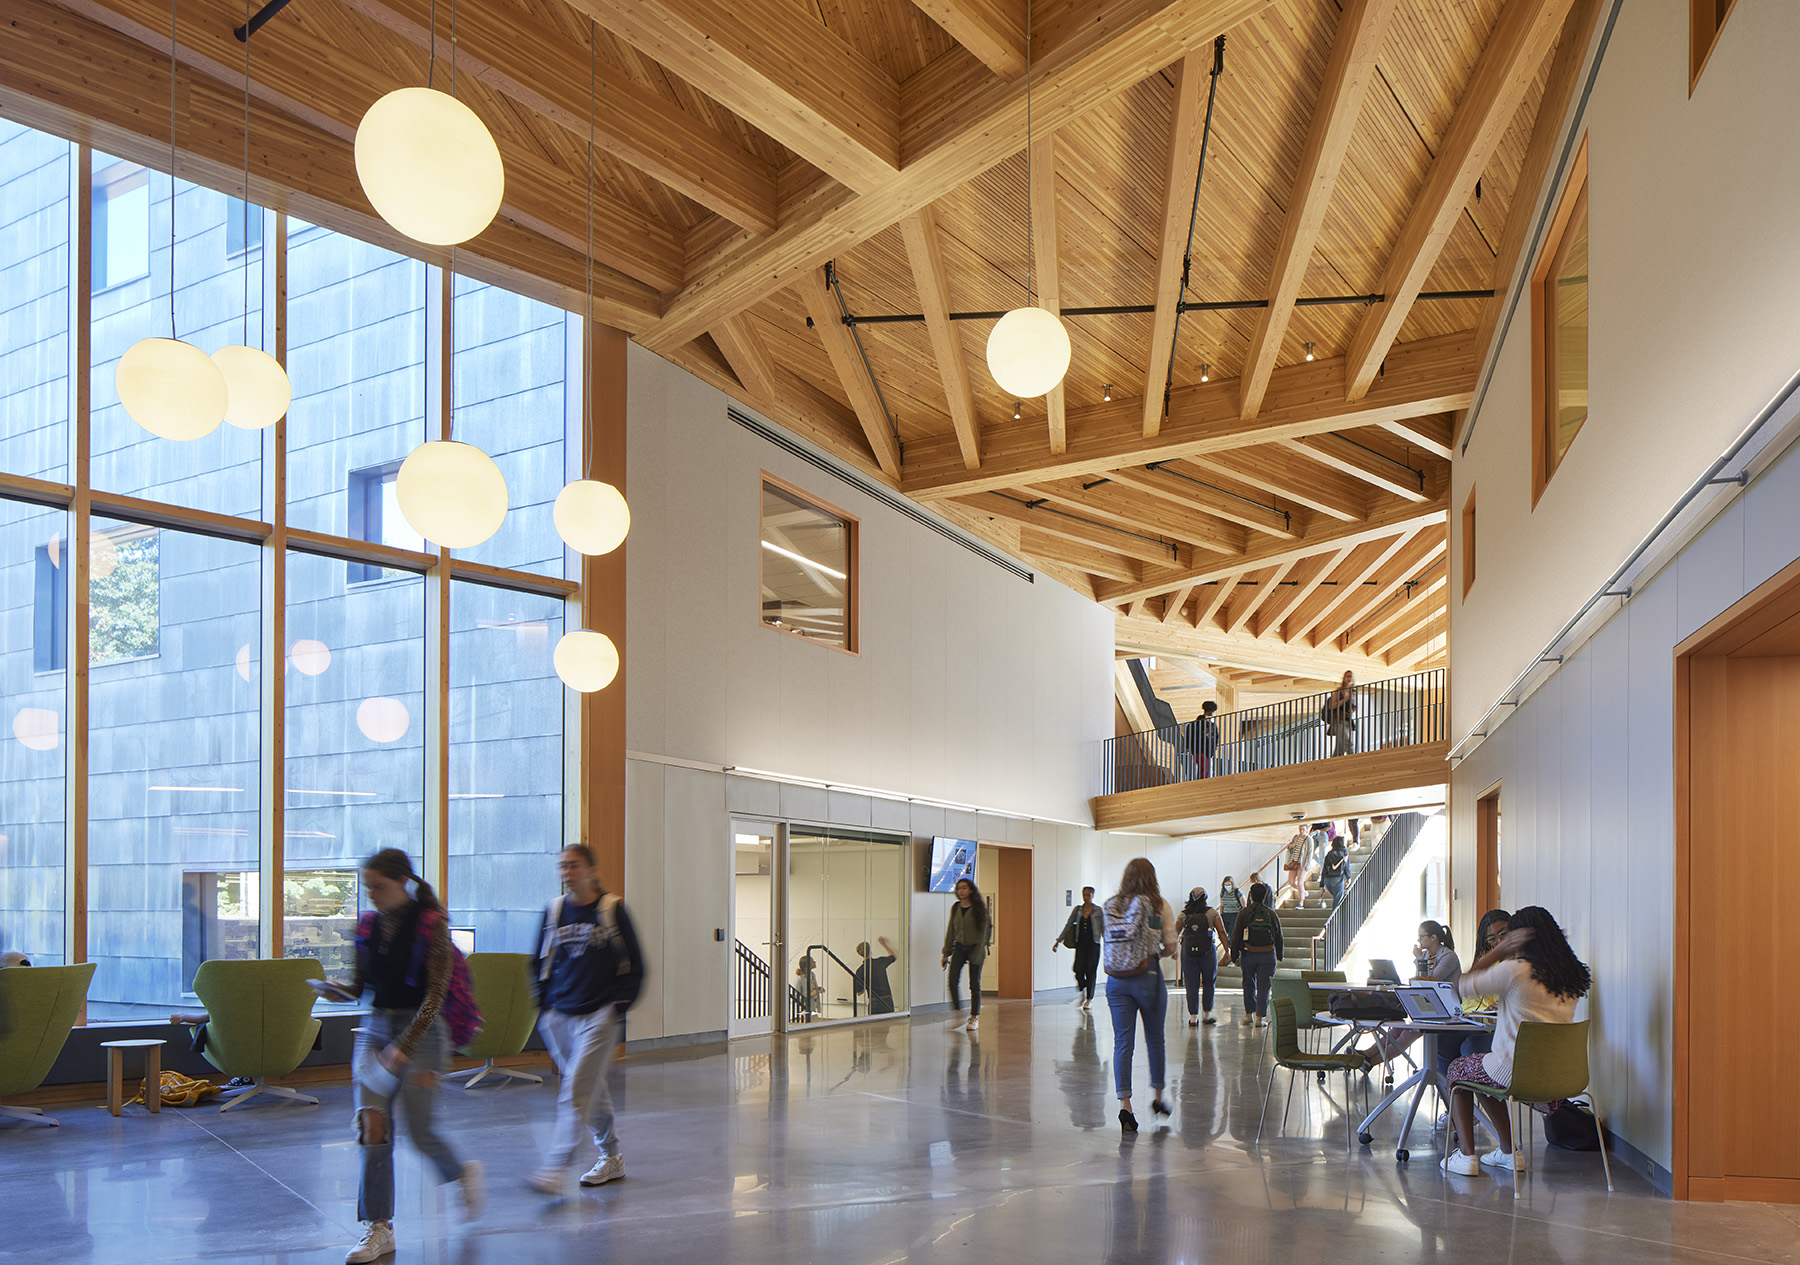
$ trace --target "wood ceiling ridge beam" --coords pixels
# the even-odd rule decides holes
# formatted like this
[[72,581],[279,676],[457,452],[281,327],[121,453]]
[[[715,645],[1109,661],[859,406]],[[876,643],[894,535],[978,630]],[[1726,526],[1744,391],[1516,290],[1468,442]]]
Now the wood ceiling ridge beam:
[[[1179,565],[1182,553],[1176,545],[1148,538],[1131,531],[1045,508],[1041,503],[1027,503],[996,493],[984,493],[961,502],[967,508],[994,518],[1019,524],[1041,532],[1106,550],[1155,566]],[[1119,600],[1128,601],[1138,596],[1154,596],[1176,586],[1172,584],[1135,593]]]
[[1341,400],[1342,361],[1304,363],[1275,371],[1262,414],[1248,423],[1237,416],[1235,381],[1227,380],[1176,389],[1159,436],[1146,441],[1141,434],[1141,400],[1115,400],[1071,412],[1068,451],[1046,455],[1037,424],[998,424],[983,434],[983,469],[969,472],[950,436],[928,438],[911,443],[903,485],[908,494],[923,500],[996,489],[1028,482],[1093,474],[1371,425],[1393,418],[1444,412],[1468,404],[1473,390],[1472,332],[1465,332],[1410,342],[1394,349],[1385,372],[1370,392],[1354,403]]
[[1282,445],[1367,482],[1377,488],[1413,501],[1429,500],[1429,485],[1424,471],[1398,462],[1343,435],[1325,433],[1281,440]]
[[1217,517],[1264,533],[1290,539],[1297,535],[1290,515],[1278,509],[1242,499],[1171,470],[1146,467],[1115,470],[1106,476],[1114,483],[1133,488],[1173,505],[1190,509],[1197,508]]
[[1295,504],[1349,523],[1367,517],[1369,498],[1368,485],[1293,452],[1265,445],[1184,458],[1179,465],[1191,468],[1198,478],[1220,477],[1285,499]]
[[1025,27],[1026,7],[1022,0],[913,0],[918,9],[948,33],[959,44],[1002,80],[1011,81],[1026,72],[1027,34]]
[[976,417],[971,381],[960,335],[950,320],[948,278],[943,259],[941,240],[933,211],[928,206],[900,221],[904,242],[963,462],[967,470],[981,467],[979,427]]
[[1449,415],[1436,416],[1381,422],[1382,428],[1411,445],[1416,446],[1444,461],[1452,460],[1453,427]]
[[1371,306],[1352,338],[1345,371],[1345,397],[1355,401],[1368,391],[1473,191],[1549,52],[1573,0],[1507,0],[1472,74],[1383,273],[1380,289],[1385,301]]
[[1384,581],[1380,579],[1372,589],[1353,589],[1351,600],[1340,605],[1329,621],[1321,621],[1313,631],[1310,644],[1316,647],[1344,639],[1360,620],[1366,618],[1447,550],[1447,534],[1434,531],[1421,531],[1397,557],[1394,573]]
[[[1060,284],[1059,247],[1056,190],[1057,148],[1055,135],[1051,132],[1032,142],[1030,160],[1030,214],[1037,271],[1039,305],[1059,315],[1062,308]],[[1067,431],[1065,385],[1060,380],[1046,396],[1047,422],[1049,452],[1057,455],[1067,450]]]
[[[1309,634],[1336,609],[1352,599],[1366,585],[1374,585],[1376,576],[1417,539],[1425,529],[1416,529],[1398,534],[1384,546],[1370,542],[1371,547],[1362,551],[1362,561],[1356,569],[1334,581],[1329,571],[1319,589],[1330,583],[1333,591],[1310,598],[1297,609],[1281,634],[1284,641],[1295,643]],[[1358,552],[1354,548],[1344,562],[1348,563]],[[1317,609],[1308,610],[1308,604],[1317,600]]]
[[1153,439],[1161,429],[1168,387],[1190,229],[1190,203],[1195,193],[1203,133],[1202,88],[1208,76],[1209,58],[1199,50],[1190,53],[1170,69],[1175,99],[1171,115],[1155,281],[1155,296],[1142,405],[1142,435]]
[[[1474,340],[1478,368],[1485,363],[1526,244],[1575,89],[1604,0],[1575,0],[1561,28],[1552,62],[1495,259],[1493,297],[1484,304]],[[1453,443],[1462,423],[1460,413],[1453,431]]]
[[1240,527],[1215,520],[1194,510],[1145,503],[1125,489],[1106,484],[1084,485],[1079,479],[1036,484],[1020,489],[1028,494],[1154,537],[1169,537],[1212,552],[1234,557],[1243,553],[1247,545],[1247,533]]
[[[85,141],[106,152],[160,171],[168,165],[167,114],[145,109],[142,103],[170,98],[167,33],[157,51],[153,30],[146,41],[65,7],[22,0],[3,0],[0,13],[8,37],[0,42],[0,102],[7,118],[53,135]],[[253,93],[250,201],[438,267],[447,263],[447,252],[405,238],[370,212],[355,175],[352,148],[348,139]],[[177,176],[235,196],[243,196],[242,65],[223,82],[194,65],[179,77]],[[581,254],[501,216],[476,239],[458,250],[458,272],[570,310],[581,310],[586,266]],[[592,275],[595,319],[631,333],[648,326],[662,314],[662,299],[653,287],[601,264]]]
[[1384,508],[1362,524],[1343,524],[1330,519],[1314,525],[1303,539],[1292,541],[1269,540],[1256,543],[1243,557],[1224,563],[1151,571],[1135,586],[1101,586],[1102,602],[1128,601],[1142,593],[1157,594],[1187,583],[1198,583],[1251,569],[1276,565],[1288,560],[1390,535],[1411,528],[1443,523],[1448,501],[1442,497],[1423,505],[1402,501]]
[[1376,63],[1399,0],[1347,0],[1343,8],[1290,197],[1268,287],[1269,305],[1258,313],[1244,362],[1239,398],[1241,418],[1252,419],[1258,414],[1319,235],[1367,92],[1377,75]]
[[809,316],[861,426],[877,464],[886,475],[897,478],[900,473],[900,450],[883,402],[870,371],[854,341],[851,329],[842,322],[838,301],[828,281],[826,268],[820,267],[799,288]]
[[900,89],[892,77],[798,6],[783,0],[567,0],[570,5],[728,109],[851,188],[865,191],[879,187],[900,171]]
[[[776,175],[771,166],[604,61],[594,59],[594,146],[739,226],[761,235],[774,231],[778,221]],[[460,70],[563,128],[584,144],[589,134],[589,67],[586,57],[562,67],[570,74],[555,73],[568,46],[564,34],[528,20],[522,11],[510,6],[504,16],[490,7],[471,5],[460,14],[457,53]],[[429,49],[432,35],[420,17],[428,11],[428,0],[338,0],[342,4],[421,48]]]
[[[730,253],[682,289],[659,324],[637,338],[651,351],[687,343],[717,322],[792,285],[813,268],[880,233],[920,207],[933,203],[1019,152],[1027,143],[1025,83],[1000,81],[964,50],[956,49],[909,78],[902,89],[904,171],[858,196],[849,196]],[[1272,4],[1272,0],[1084,0],[1045,24],[1043,56],[1035,58],[1031,126],[1033,135],[1051,135]],[[582,0],[629,8],[637,0]]]

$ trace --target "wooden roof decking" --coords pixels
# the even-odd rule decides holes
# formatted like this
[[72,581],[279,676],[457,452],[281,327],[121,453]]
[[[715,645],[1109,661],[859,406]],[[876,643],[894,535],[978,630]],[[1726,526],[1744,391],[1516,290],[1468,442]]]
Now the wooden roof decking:
[[[1192,241],[1189,301],[1268,299],[1291,207],[1309,215],[1289,274],[1300,297],[1374,294],[1402,271],[1429,292],[1503,287],[1522,239],[1519,185],[1536,186],[1548,145],[1538,115],[1560,116],[1598,7],[1579,0],[1044,0],[1033,7],[1032,100],[1040,188],[1054,191],[1056,253],[1031,265],[1021,0],[465,0],[456,9],[455,89],[493,130],[507,166],[507,199],[494,226],[456,252],[460,270],[572,307],[582,302],[590,86],[593,96],[595,314],[835,454],[1119,612],[1121,642],[1201,653],[1224,644],[1236,664],[1285,674],[1407,668],[1443,655],[1445,492],[1454,413],[1466,405],[1498,299],[1282,308],[1254,383],[1240,383],[1263,312],[1186,311],[1174,342],[1171,412],[1159,422],[1151,313],[1069,317],[1074,360],[1057,400],[1012,401],[985,371],[986,321],[857,325],[872,381],[841,330],[808,327],[838,301],[816,290],[827,260],[857,316],[1011,309],[1049,281],[1064,308],[1156,303],[1167,225],[1185,226],[1193,182],[1170,175],[1178,80],[1189,112],[1216,93]],[[298,0],[254,36],[252,197],[441,264],[445,254],[400,241],[371,215],[347,159],[357,120],[381,92],[426,80],[431,0]],[[0,111],[158,166],[167,116],[143,102],[167,99],[168,7],[157,0],[0,0],[11,38],[0,54]],[[181,174],[235,192],[241,156],[241,2],[182,0]],[[1332,153],[1311,193],[1296,188],[1315,131]],[[450,6],[438,10],[436,84],[451,83]],[[1328,83],[1334,53],[1362,58]],[[1228,37],[1216,84],[1211,44]]]

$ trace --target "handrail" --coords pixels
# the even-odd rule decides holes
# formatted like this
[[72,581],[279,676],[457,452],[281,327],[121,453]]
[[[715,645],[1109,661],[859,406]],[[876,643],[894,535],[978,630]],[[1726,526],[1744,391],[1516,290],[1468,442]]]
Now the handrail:
[[1312,939],[1311,952],[1313,969],[1332,969],[1341,961],[1357,931],[1362,927],[1420,833],[1426,820],[1424,814],[1409,812],[1392,817],[1386,829],[1345,889],[1343,898],[1335,904],[1319,932]]
[[828,957],[835,962],[851,976],[852,984],[851,994],[852,1018],[859,1014],[857,996],[854,984],[856,972],[827,946],[822,944],[806,945],[806,954],[811,955],[814,950],[820,950]]
[[[1321,712],[1334,691],[1322,691],[1258,707],[1214,714],[1214,747],[1207,751],[1197,722],[1124,734],[1101,742],[1101,794],[1112,794],[1329,758],[1330,745]],[[1447,673],[1441,668],[1353,686],[1357,709],[1347,741],[1350,752],[1415,745],[1447,738]]]

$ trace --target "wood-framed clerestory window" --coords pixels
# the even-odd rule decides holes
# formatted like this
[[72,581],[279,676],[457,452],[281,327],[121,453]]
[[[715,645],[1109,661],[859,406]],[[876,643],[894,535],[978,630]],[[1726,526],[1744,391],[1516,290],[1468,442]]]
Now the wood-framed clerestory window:
[[1587,419],[1589,408],[1588,150],[1585,137],[1575,158],[1532,276],[1533,397],[1532,438],[1532,503],[1534,507]]
[[853,516],[764,471],[760,491],[760,620],[765,628],[853,654],[858,653],[858,567],[859,521]]

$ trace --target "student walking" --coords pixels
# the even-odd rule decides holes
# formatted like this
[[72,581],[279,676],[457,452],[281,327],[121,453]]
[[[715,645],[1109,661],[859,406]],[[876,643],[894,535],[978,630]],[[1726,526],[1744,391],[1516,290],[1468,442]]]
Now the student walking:
[[1304,905],[1304,877],[1305,859],[1310,849],[1310,838],[1305,832],[1298,829],[1287,845],[1283,868],[1285,878],[1283,895],[1275,902],[1278,906],[1284,903],[1289,892],[1296,908]]
[[1216,973],[1219,964],[1213,938],[1216,930],[1221,944],[1226,944],[1226,966],[1231,962],[1226,930],[1218,912],[1209,906],[1205,888],[1194,887],[1182,914],[1176,919],[1190,1028],[1202,1023],[1210,1026],[1216,1023],[1213,1013]]
[[1165,1116],[1171,1113],[1163,1099],[1165,1075],[1164,1024],[1168,995],[1159,960],[1175,953],[1174,913],[1160,892],[1153,864],[1141,856],[1126,864],[1118,892],[1103,905],[1103,965],[1108,977],[1108,1002],[1114,1029],[1114,1071],[1122,1132],[1135,1133],[1139,1127],[1132,1109],[1132,1072],[1137,1022],[1142,1018],[1153,1096],[1152,1113]]
[[1217,703],[1208,699],[1202,706],[1202,712],[1188,724],[1188,748],[1194,755],[1197,767],[1196,775],[1199,779],[1212,776],[1214,758],[1220,744],[1220,732],[1213,715],[1217,710]]
[[365,859],[361,876],[365,897],[374,910],[361,917],[355,935],[354,974],[349,982],[328,984],[321,991],[352,1002],[371,992],[371,1009],[358,1031],[353,1059],[356,1134],[360,1165],[357,1219],[365,1225],[362,1237],[344,1258],[351,1265],[375,1261],[395,1251],[393,1147],[395,1099],[399,1099],[413,1146],[435,1166],[441,1182],[458,1184],[464,1216],[470,1221],[479,1216],[485,1199],[482,1165],[459,1160],[454,1148],[436,1132],[434,1120],[439,1079],[447,1069],[451,1041],[443,1012],[455,965],[447,915],[431,887],[417,876],[406,853],[389,847]]
[[1238,917],[1231,941],[1231,952],[1240,965],[1243,977],[1244,1011],[1243,1026],[1266,1026],[1269,991],[1277,963],[1285,955],[1279,919],[1269,904],[1270,893],[1267,885],[1259,882],[1249,888],[1249,905]]
[[529,1186],[545,1194],[561,1194],[586,1131],[598,1149],[597,1162],[579,1178],[581,1186],[598,1186],[625,1177],[608,1075],[627,1011],[637,998],[644,978],[644,965],[633,925],[620,898],[604,890],[589,846],[575,843],[562,851],[558,868],[565,893],[546,906],[531,966],[544,1040],[561,1075],[553,1130],[545,1164],[527,1179]]
[[1331,898],[1331,908],[1335,910],[1342,901],[1348,874],[1348,858],[1343,839],[1339,837],[1334,839],[1321,864],[1321,883]]
[[970,1014],[966,1022],[968,1032],[978,1032],[981,1004],[981,970],[992,935],[991,921],[987,906],[973,881],[965,878],[955,884],[956,899],[952,904],[947,923],[940,964],[941,968],[947,968],[953,1018],[949,1026],[951,1030],[965,1027],[959,988],[963,967],[967,965],[970,991]]
[[1090,885],[1082,889],[1082,903],[1072,910],[1053,946],[1053,953],[1063,946],[1071,947],[1074,954],[1073,968],[1078,991],[1077,1006],[1084,1011],[1090,1010],[1101,951],[1101,913],[1093,898],[1095,889]]
[[1352,753],[1357,700],[1352,671],[1346,671],[1339,685],[1328,697],[1321,709],[1321,717],[1333,742],[1332,756]]
[[1235,922],[1242,907],[1243,899],[1231,876],[1227,875],[1222,881],[1219,911],[1225,930],[1222,942],[1229,945],[1233,931]]

